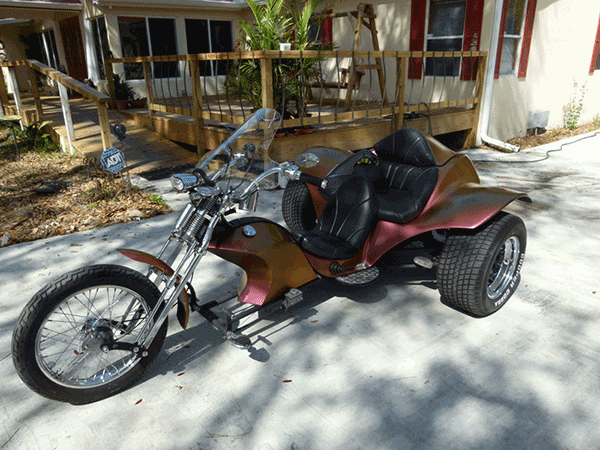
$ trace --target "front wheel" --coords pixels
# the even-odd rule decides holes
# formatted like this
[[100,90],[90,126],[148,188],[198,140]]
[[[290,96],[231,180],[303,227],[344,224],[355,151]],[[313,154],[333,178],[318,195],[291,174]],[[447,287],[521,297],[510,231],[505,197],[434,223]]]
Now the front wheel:
[[[163,325],[147,350],[146,357],[127,349],[127,345],[135,343],[160,295],[156,286],[140,273],[124,267],[109,265],[98,265],[84,268],[68,273],[39,291],[22,311],[13,334],[12,349],[14,363],[20,377],[32,390],[45,397],[74,404],[86,404],[106,398],[125,389],[142,376],[159,353],[167,333],[167,321]],[[121,348],[116,350],[110,349],[114,345]]]
[[467,314],[477,317],[482,317],[492,314],[502,307],[516,290],[520,280],[520,272],[524,257],[526,245],[526,229],[522,220],[514,215],[501,212],[486,224],[474,232],[461,232],[449,235],[441,253],[437,273],[437,282],[443,303]]

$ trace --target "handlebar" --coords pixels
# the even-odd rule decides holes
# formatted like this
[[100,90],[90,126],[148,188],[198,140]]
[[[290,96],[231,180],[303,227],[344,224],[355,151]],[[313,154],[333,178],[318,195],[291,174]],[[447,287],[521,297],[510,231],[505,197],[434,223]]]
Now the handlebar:
[[300,181],[319,187],[322,185],[323,180],[317,177],[308,174],[302,173],[300,173],[299,177],[299,181]]

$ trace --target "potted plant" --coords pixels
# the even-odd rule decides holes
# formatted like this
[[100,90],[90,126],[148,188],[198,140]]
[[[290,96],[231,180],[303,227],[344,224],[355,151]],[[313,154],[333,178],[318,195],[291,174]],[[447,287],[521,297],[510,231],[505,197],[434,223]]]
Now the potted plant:
[[134,99],[129,102],[129,106],[132,108],[143,108],[145,107],[147,102],[147,98],[138,96],[136,93]]
[[136,99],[137,96],[132,88],[126,81],[122,80],[118,74],[113,74],[113,80],[115,96],[115,101],[114,101],[116,108],[122,110],[126,109],[128,103]]
[[[244,36],[239,43],[240,47],[244,46],[251,50],[308,50],[316,48],[309,35],[309,24],[314,11],[321,0],[310,0],[304,3],[297,0],[291,2],[289,10],[285,11],[283,0],[268,0],[259,4],[257,0],[246,0],[256,20],[251,24],[242,21],[240,25]],[[315,71],[315,65],[319,62],[319,58],[305,58],[302,62],[298,59],[283,58],[272,61],[272,80],[274,105],[281,113],[284,119],[299,117],[306,114],[307,80],[311,79]],[[252,104],[255,110],[262,106],[261,63],[255,60],[246,60],[234,63],[226,80],[226,87]]]

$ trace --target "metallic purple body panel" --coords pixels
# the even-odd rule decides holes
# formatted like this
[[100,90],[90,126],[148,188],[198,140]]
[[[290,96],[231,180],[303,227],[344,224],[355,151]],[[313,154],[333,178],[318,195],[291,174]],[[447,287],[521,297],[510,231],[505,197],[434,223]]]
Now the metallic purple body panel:
[[[256,222],[247,223],[235,229],[232,234],[220,242],[213,241],[209,246],[209,251],[214,254],[241,267],[247,273],[247,283],[239,298],[239,302],[260,305],[265,304],[286,292],[290,289],[299,287],[317,278],[316,274],[301,249],[295,244],[287,231],[277,224],[257,218]],[[256,235],[248,238],[243,232],[244,226],[250,226],[255,229]]]
[[[414,219],[404,224],[379,221],[358,255],[338,263],[349,270],[344,275],[353,271],[357,264],[365,263],[370,267],[389,250],[404,241],[415,236],[429,231],[441,229],[474,229],[488,221],[510,203],[519,198],[529,199],[528,195],[504,188],[483,186],[471,161],[466,155],[455,153],[432,138],[428,138],[436,160],[441,165],[434,190],[422,212]],[[307,258],[319,274],[330,277],[339,275],[331,273],[330,266],[333,261],[307,255]],[[322,213],[326,200],[319,194],[317,189],[309,187],[318,214]],[[328,173],[332,168],[322,167],[320,173]]]

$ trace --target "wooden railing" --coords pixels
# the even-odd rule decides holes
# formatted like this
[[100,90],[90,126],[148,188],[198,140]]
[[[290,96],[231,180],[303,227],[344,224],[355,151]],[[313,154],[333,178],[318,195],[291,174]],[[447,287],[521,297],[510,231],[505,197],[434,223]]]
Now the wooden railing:
[[[484,73],[487,62],[487,52],[319,51],[243,51],[241,52],[125,58],[106,60],[106,70],[109,95],[114,99],[113,73],[123,73],[125,68],[138,67],[138,86],[146,91],[148,114],[152,117],[158,112],[177,114],[193,117],[198,131],[208,121],[236,125],[244,122],[251,110],[260,107],[270,107],[280,110],[284,109],[275,99],[285,91],[285,77],[274,78],[274,67],[296,60],[298,65],[308,64],[312,69],[301,73],[295,81],[303,90],[295,117],[286,117],[282,124],[284,128],[308,126],[383,118],[391,120],[394,129],[402,126],[405,113],[419,113],[429,115],[444,108],[478,109],[481,99]],[[254,93],[258,98],[253,102],[232,89],[229,77],[245,77],[242,63],[249,63],[260,70],[260,80]],[[430,66],[434,68],[432,76],[425,76],[423,69],[428,58]]]
[[[108,115],[108,104],[110,97],[76,80],[61,72],[34,60],[25,60],[21,61],[0,63],[0,67],[7,67],[9,76],[7,81],[12,93],[17,114],[24,118],[25,112],[16,79],[15,68],[19,66],[26,66],[27,68],[38,120],[40,121],[44,118],[42,97],[38,87],[38,81],[41,74],[57,82],[67,134],[67,140],[69,147],[73,152],[72,144],[76,139],[70,109],[67,88],[94,102],[97,108],[103,148],[105,149],[111,146],[110,129]],[[5,109],[9,105],[9,99],[2,70],[0,70],[0,98]]]

